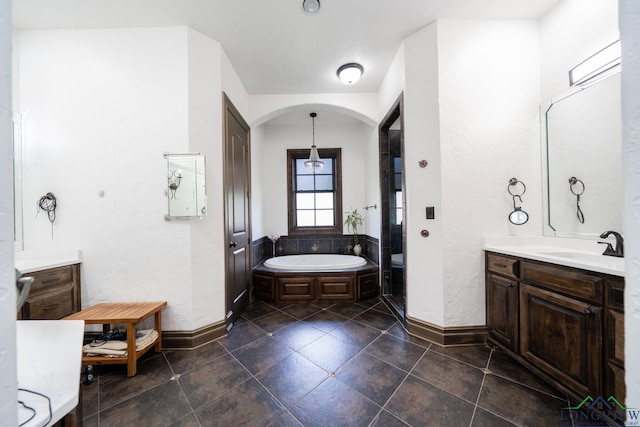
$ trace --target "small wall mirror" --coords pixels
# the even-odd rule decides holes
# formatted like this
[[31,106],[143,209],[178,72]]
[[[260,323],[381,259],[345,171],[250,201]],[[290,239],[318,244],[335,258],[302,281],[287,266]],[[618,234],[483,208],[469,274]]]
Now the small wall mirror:
[[187,154],[165,154],[164,156],[167,162],[167,188],[168,212],[165,216],[165,220],[197,218],[204,216],[207,212],[206,201],[205,156],[197,153],[191,153]]

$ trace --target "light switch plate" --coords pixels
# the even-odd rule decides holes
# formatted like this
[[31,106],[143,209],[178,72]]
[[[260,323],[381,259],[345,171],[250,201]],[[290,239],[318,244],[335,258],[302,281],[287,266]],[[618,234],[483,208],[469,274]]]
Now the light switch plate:
[[430,207],[426,207],[426,219],[434,219],[435,217],[434,207],[432,206]]

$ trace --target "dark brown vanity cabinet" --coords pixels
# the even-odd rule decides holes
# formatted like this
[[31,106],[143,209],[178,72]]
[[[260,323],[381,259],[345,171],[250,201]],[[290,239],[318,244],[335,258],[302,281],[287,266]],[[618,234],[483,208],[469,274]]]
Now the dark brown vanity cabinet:
[[486,289],[487,309],[486,316],[489,336],[510,350],[517,351],[519,334],[518,291],[519,288],[518,281],[512,278],[504,277],[492,273],[488,273],[486,279]]
[[35,319],[44,320],[57,320],[79,311],[81,306],[80,295],[80,264],[73,264],[24,274],[23,276],[29,276],[34,278],[29,295],[18,315],[18,319],[27,320]]
[[621,310],[624,279],[599,273],[488,252],[486,256],[486,314],[489,343],[494,344],[506,351],[516,359],[579,402],[587,395],[613,395],[622,402],[619,396],[624,397],[623,314]]
[[520,343],[520,354],[532,364],[551,375],[554,379],[584,397],[591,393],[601,394],[600,382],[602,366],[602,349],[600,343],[602,327],[602,309],[585,302],[531,285],[522,284],[520,291],[521,332]]
[[625,402],[626,396],[624,358],[624,279],[616,277],[611,277],[605,281],[606,291],[606,311],[607,315],[604,322],[605,326],[605,345],[604,390],[606,396],[614,395],[621,402]]

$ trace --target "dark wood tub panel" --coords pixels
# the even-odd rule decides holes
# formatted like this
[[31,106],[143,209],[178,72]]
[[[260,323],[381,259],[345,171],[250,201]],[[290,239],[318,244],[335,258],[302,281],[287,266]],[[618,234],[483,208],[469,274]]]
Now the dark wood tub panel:
[[253,269],[253,279],[254,297],[259,300],[275,303],[332,302],[357,302],[379,296],[379,281],[378,266],[370,262],[363,266],[358,268],[342,270],[303,271],[297,270],[282,270],[265,267],[263,262]]

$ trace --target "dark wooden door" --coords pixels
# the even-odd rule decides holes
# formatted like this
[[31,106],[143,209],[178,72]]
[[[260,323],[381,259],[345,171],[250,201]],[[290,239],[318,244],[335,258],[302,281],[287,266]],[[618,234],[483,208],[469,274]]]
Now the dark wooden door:
[[600,336],[602,329],[602,309],[581,301],[530,285],[521,283],[520,288],[521,327],[520,336],[521,354],[530,362],[550,374],[552,378],[575,392],[577,396],[601,395],[602,351]]
[[518,350],[518,330],[519,324],[518,311],[518,281],[491,274],[487,274],[486,286],[487,298],[486,304],[487,310],[487,321],[488,333],[491,338],[517,353]]
[[250,128],[225,94],[224,97],[225,154],[224,169],[226,240],[226,313],[227,330],[231,329],[235,321],[249,301],[250,291],[251,263],[250,201]]

